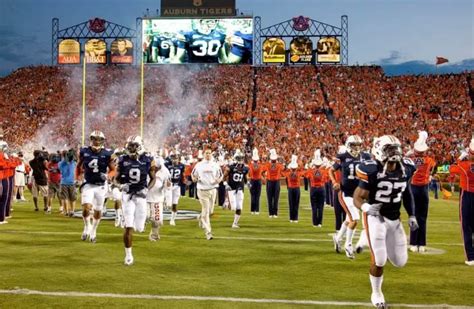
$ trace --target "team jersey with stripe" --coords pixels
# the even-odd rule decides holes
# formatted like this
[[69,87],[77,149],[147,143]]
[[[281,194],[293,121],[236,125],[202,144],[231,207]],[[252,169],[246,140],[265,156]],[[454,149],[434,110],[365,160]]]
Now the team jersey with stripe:
[[176,165],[170,164],[166,164],[165,162],[165,165],[169,171],[171,179],[172,184],[176,186],[176,185],[180,185],[183,184],[184,175],[185,169],[185,165],[181,163],[179,163]]
[[101,148],[99,152],[93,151],[91,147],[84,147],[80,149],[80,157],[84,170],[84,178],[86,183],[99,185],[103,185],[106,179],[105,175],[109,164],[113,159],[112,157],[113,153],[110,149]]
[[229,166],[228,183],[232,190],[242,190],[244,187],[244,185],[247,181],[247,175],[249,171],[249,168],[243,164],[239,164],[235,163],[237,164],[232,164]]
[[345,196],[352,197],[353,193],[357,186],[359,181],[356,177],[356,169],[359,164],[367,160],[372,160],[369,154],[364,152],[360,153],[358,157],[354,157],[347,152],[345,152],[336,156],[336,160],[333,166],[334,171],[341,170],[341,189]]
[[424,157],[414,157],[413,159],[416,169],[411,182],[414,185],[421,186],[428,185],[429,183],[429,179],[432,172],[436,165],[436,163],[434,159],[430,157],[426,156],[422,156]]
[[128,155],[124,155],[119,158],[118,166],[119,170],[118,181],[122,184],[129,184],[129,193],[137,192],[147,187],[147,177],[150,171],[151,167],[155,166],[155,162],[152,156],[147,153],[139,155],[138,159],[134,159]]
[[383,174],[384,166],[380,162],[373,160],[365,161],[358,165],[356,172],[359,180],[359,187],[369,191],[368,204],[382,204],[380,211],[381,215],[391,220],[399,219],[402,200],[404,207],[409,215],[414,215],[414,206],[413,197],[409,183],[415,169],[413,162],[409,159],[403,159],[403,162],[397,164],[397,168],[392,172],[387,171]]
[[458,161],[454,164],[450,166],[449,171],[451,175],[455,175],[455,174],[460,176],[460,187],[465,191],[470,192],[474,192],[474,162],[466,160],[467,161]]

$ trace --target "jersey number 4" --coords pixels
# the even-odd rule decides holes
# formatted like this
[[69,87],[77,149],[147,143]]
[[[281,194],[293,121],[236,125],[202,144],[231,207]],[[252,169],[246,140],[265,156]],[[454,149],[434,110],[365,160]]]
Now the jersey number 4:
[[[404,182],[397,182],[393,183],[388,181],[381,181],[377,186],[378,189],[375,198],[376,201],[384,203],[397,203],[401,201],[402,192],[404,191],[408,183]],[[396,192],[396,196],[392,197],[394,191]]]
[[96,158],[94,159],[93,159],[89,162],[88,166],[91,170],[92,168],[92,172],[95,173],[99,172],[98,163],[98,159]]

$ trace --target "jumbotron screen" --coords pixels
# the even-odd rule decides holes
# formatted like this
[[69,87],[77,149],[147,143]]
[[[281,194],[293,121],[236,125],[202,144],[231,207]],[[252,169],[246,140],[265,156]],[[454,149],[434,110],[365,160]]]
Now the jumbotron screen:
[[252,64],[253,32],[253,18],[231,18],[223,19],[203,18],[201,19],[143,19],[143,26],[142,35],[144,62],[155,64],[206,63],[239,64]]

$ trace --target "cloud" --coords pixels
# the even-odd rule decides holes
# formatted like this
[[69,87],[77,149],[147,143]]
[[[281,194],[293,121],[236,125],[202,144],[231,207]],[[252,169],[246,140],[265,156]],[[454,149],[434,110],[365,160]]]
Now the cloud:
[[389,64],[394,64],[401,61],[403,58],[403,56],[401,52],[400,51],[392,50],[387,58],[383,58],[379,60],[371,62],[371,64],[376,64],[380,65]]

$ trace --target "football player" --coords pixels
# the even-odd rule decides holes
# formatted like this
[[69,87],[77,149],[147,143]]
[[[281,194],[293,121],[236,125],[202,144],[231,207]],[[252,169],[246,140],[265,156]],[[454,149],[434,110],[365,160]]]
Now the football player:
[[[357,135],[352,135],[347,138],[345,145],[346,147],[346,152],[337,155],[335,163],[329,171],[329,176],[333,184],[333,190],[338,191],[338,198],[347,215],[345,221],[337,234],[333,236],[333,239],[336,252],[340,252],[340,241],[346,232],[345,250],[346,256],[351,259],[355,258],[352,243],[356,227],[360,217],[359,210],[353,205],[353,193],[359,183],[355,173],[357,166],[363,161],[371,159],[369,154],[364,152],[361,153],[362,139]],[[336,170],[341,170],[341,183],[337,182],[335,174]]]
[[[91,143],[89,147],[84,147],[80,149],[79,160],[76,169],[76,179],[81,179],[81,176],[84,172],[84,181],[80,187],[81,199],[83,210],[84,229],[81,238],[84,242],[88,237],[92,243],[96,243],[96,235],[98,226],[100,222],[106,194],[106,188],[105,184],[108,178],[107,172],[112,173],[115,169],[114,159],[112,158],[113,152],[109,149],[104,148],[105,138],[104,134],[100,131],[95,130],[90,135],[90,141]],[[92,222],[92,227],[90,221],[90,212],[92,208],[94,211]]]
[[[152,188],[155,184],[156,164],[154,159],[150,154],[145,152],[143,148],[142,140],[140,136],[131,136],[127,139],[126,150],[126,154],[121,156],[118,162],[116,182],[121,187],[122,193],[122,205],[125,224],[124,238],[125,254],[125,265],[132,265],[134,261],[132,253],[132,242],[133,230],[140,232],[144,232],[147,213],[147,207],[146,200],[148,189]],[[147,185],[147,177],[151,178]]]
[[415,170],[413,163],[410,159],[403,159],[401,145],[398,139],[391,135],[386,135],[379,138],[375,138],[372,151],[375,160],[361,162],[356,169],[357,176],[360,180],[353,196],[355,206],[363,211],[365,228],[371,253],[370,280],[372,288],[371,302],[376,308],[387,308],[382,290],[383,268],[388,258],[395,267],[403,267],[406,263],[408,258],[407,251],[407,239],[400,218],[400,211],[402,200],[409,217],[409,226],[411,231],[416,230],[418,226],[414,212],[413,197],[410,186],[410,180]]
[[148,192],[147,197],[148,211],[149,219],[151,222],[152,227],[149,236],[149,241],[156,241],[160,239],[159,229],[163,224],[163,206],[165,198],[165,188],[171,187],[170,174],[164,163],[164,160],[160,157],[156,157],[155,159],[157,166],[157,170],[155,178],[156,179],[155,184]]
[[190,32],[180,33],[177,36],[177,47],[176,56],[171,62],[182,63],[188,62],[191,63],[225,63],[225,34],[217,30],[218,20],[214,19],[200,19],[198,22],[193,24],[194,30]]
[[171,59],[175,57],[176,51],[176,39],[174,39],[172,33],[165,31],[160,35],[154,36],[151,43],[151,47],[152,63],[170,63]]
[[238,224],[241,214],[243,205],[244,197],[244,187],[247,182],[247,175],[249,171],[248,167],[244,163],[244,155],[238,148],[234,155],[235,163],[230,164],[226,169],[224,175],[224,185],[228,194],[230,205],[232,210],[235,210],[234,220],[232,226],[232,228],[236,229],[240,228]]
[[[123,215],[121,202],[122,200],[122,193],[117,185],[116,187],[114,180],[115,176],[115,173],[113,173],[113,177],[108,181],[108,190],[107,197],[114,201],[114,207],[116,216],[115,219],[115,227],[124,227]],[[116,166],[117,165],[119,157],[125,153],[125,148],[118,148],[114,150],[114,154],[113,158]]]
[[176,220],[178,202],[181,195],[181,187],[184,183],[184,174],[185,168],[184,164],[180,163],[179,156],[176,152],[172,152],[170,156],[170,161],[165,162],[165,165],[169,171],[172,184],[167,199],[168,207],[171,203],[172,210],[171,214],[170,225],[175,226],[175,218]]

